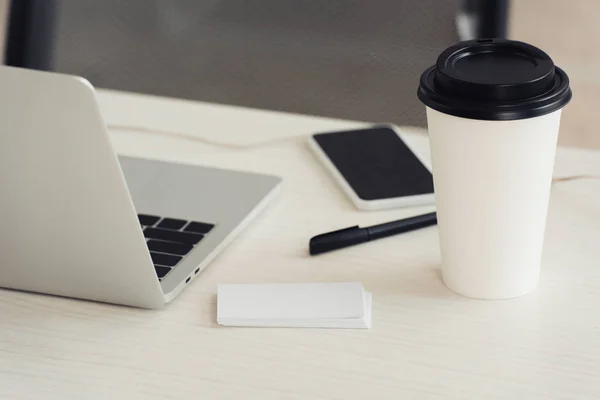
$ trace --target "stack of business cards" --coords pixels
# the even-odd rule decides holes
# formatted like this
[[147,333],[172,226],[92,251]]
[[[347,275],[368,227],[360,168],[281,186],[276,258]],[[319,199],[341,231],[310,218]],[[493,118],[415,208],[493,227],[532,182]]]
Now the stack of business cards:
[[217,313],[217,324],[227,326],[262,327],[295,327],[318,328],[358,328],[367,329],[371,327],[371,316],[372,300],[371,293],[365,292],[361,283],[309,283],[261,284],[227,284],[218,286]]

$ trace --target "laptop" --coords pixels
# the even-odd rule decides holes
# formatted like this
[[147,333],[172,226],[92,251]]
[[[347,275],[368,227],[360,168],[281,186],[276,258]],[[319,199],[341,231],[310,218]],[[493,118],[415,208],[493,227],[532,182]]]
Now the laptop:
[[0,287],[67,297],[152,309],[162,308],[180,294],[276,195],[280,186],[280,177],[129,157],[116,157],[91,84],[81,77],[2,66],[0,72]]

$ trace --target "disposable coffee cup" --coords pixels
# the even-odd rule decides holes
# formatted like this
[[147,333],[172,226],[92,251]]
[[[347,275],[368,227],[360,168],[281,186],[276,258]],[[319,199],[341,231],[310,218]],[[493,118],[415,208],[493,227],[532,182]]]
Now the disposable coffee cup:
[[549,56],[538,48],[521,42],[495,39],[460,42],[442,52],[436,63],[422,74],[417,96],[426,105],[442,260],[442,276],[444,284],[454,292],[473,298],[490,299],[514,298],[531,292],[538,285],[546,221],[561,112],[572,96],[566,73],[555,65]]

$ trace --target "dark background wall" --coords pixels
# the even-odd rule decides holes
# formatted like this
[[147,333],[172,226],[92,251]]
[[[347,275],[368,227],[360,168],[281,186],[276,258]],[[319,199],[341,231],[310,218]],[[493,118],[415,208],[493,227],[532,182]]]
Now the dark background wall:
[[433,62],[439,51],[457,40],[455,19],[459,6],[459,0],[268,0],[254,1],[232,0],[58,0],[58,21],[54,65],[56,70],[85,76],[97,87],[109,88],[253,107],[352,119],[424,126],[424,109],[415,97],[419,74]]

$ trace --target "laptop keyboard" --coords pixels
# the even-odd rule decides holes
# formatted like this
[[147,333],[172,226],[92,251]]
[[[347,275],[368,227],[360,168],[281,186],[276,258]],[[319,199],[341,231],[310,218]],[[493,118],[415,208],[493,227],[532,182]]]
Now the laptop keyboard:
[[202,240],[204,236],[210,232],[214,225],[209,223],[170,218],[144,214],[138,214],[138,218],[147,241],[147,245],[159,280],[161,280]]

